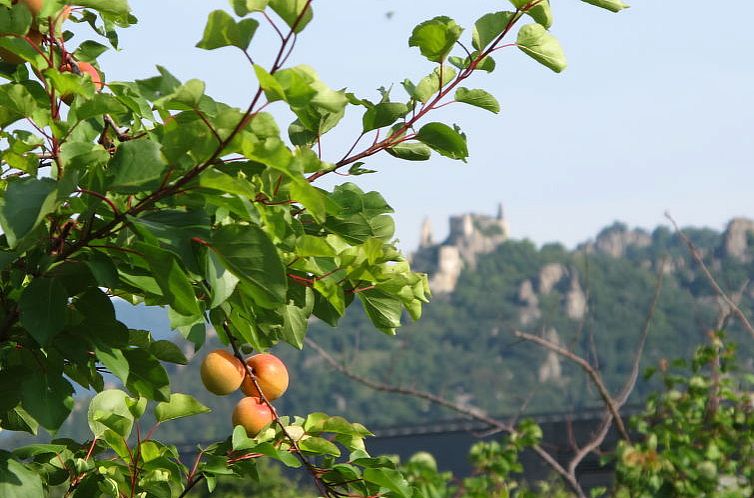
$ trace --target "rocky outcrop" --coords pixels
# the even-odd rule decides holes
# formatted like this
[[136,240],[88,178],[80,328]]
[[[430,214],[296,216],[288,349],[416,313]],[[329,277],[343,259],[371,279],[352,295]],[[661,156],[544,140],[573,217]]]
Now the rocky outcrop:
[[[542,383],[549,381],[553,381],[559,383],[562,381],[562,370],[560,358],[555,352],[548,350],[545,360],[540,367],[538,373],[539,382]],[[560,345],[560,339],[558,333],[554,328],[549,328],[545,335],[545,339],[556,344]]]
[[744,263],[751,261],[754,254],[753,245],[754,247],[754,220],[743,218],[733,218],[729,223],[723,235],[723,255]]
[[539,300],[534,290],[534,288],[530,280],[525,280],[519,288],[518,301],[523,307],[520,312],[519,318],[521,325],[526,326],[534,323],[541,318],[541,312],[539,308]]
[[609,255],[616,258],[623,257],[629,247],[646,247],[652,244],[652,240],[651,235],[640,229],[630,229],[625,225],[621,223],[616,223],[600,232],[594,242],[589,242],[579,247],[580,248]]
[[551,263],[542,267],[539,272],[538,279],[538,285],[539,293],[543,295],[549,294],[558,282],[560,282],[567,272],[565,267],[558,263]]
[[566,293],[564,306],[566,315],[572,320],[579,321],[585,317],[587,309],[587,298],[580,284],[578,277],[574,271],[571,278],[570,287],[567,293]]

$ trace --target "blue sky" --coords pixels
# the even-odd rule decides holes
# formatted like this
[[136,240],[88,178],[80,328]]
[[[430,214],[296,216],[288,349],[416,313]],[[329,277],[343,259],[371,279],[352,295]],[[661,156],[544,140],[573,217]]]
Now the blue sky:
[[[352,178],[364,188],[380,190],[397,211],[398,236],[405,251],[415,247],[422,218],[429,216],[440,238],[447,230],[446,217],[460,212],[494,212],[498,202],[503,202],[515,238],[529,238],[537,242],[560,241],[572,246],[616,219],[647,228],[664,223],[663,212],[668,209],[681,224],[720,227],[733,216],[754,216],[751,188],[754,183],[754,71],[749,50],[754,44],[754,33],[748,24],[754,15],[754,4],[740,1],[726,10],[703,8],[681,0],[635,0],[630,9],[614,15],[575,0],[553,2],[555,33],[569,57],[569,68],[558,76],[513,48],[497,52],[498,69],[491,75],[481,75],[466,86],[488,89],[497,96],[503,108],[499,116],[456,103],[437,112],[437,117],[460,125],[468,135],[471,155],[468,165],[438,157],[427,163],[402,163],[380,155],[366,164],[381,173]],[[300,38],[290,64],[309,63],[332,88],[346,87],[364,97],[377,97],[376,87],[395,85],[395,96],[400,95],[398,83],[406,77],[417,80],[433,69],[407,42],[413,25],[438,14],[450,15],[468,29],[481,14],[507,7],[502,1],[394,0],[315,0],[315,20]],[[122,51],[107,54],[99,60],[109,80],[152,76],[160,63],[182,79],[205,79],[210,95],[242,107],[256,87],[241,53],[229,48],[206,53],[193,46],[200,39],[208,11],[229,6],[225,0],[130,0],[140,24],[121,34]],[[354,113],[346,118],[344,129],[324,143],[325,159],[339,159],[359,132],[360,115]],[[267,26],[252,46],[253,55],[263,62],[276,45]],[[283,121],[289,117],[281,110],[277,114]]]

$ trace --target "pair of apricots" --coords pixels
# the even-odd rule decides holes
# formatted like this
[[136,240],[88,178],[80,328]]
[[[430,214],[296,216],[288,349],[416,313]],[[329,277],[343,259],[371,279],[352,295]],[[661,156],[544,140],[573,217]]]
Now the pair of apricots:
[[[230,352],[220,349],[209,352],[201,364],[200,373],[202,382],[207,390],[217,395],[228,395],[240,388],[245,395],[233,410],[232,421],[234,426],[239,425],[243,426],[249,436],[253,437],[274,420],[274,414],[268,405],[263,400],[253,380],[247,375],[246,366]],[[283,362],[272,354],[264,353],[251,356],[245,362],[251,370],[264,397],[269,401],[279,398],[288,389],[289,379],[287,370]]]
[[[34,21],[33,25],[24,38],[28,43],[38,48],[41,44],[43,40],[43,35],[36,27],[36,19],[44,6],[45,0],[13,0],[13,4],[21,3],[27,7],[34,17]],[[104,85],[101,74],[93,65],[87,62],[80,61],[75,63],[76,68],[72,68],[72,64],[68,63],[61,66],[60,70],[64,72],[74,72],[83,75],[89,75],[97,90],[101,90]],[[11,51],[4,48],[0,47],[0,58],[7,63],[16,65],[24,63],[26,61]],[[57,17],[57,22],[62,24],[70,15],[73,9],[67,5]]]

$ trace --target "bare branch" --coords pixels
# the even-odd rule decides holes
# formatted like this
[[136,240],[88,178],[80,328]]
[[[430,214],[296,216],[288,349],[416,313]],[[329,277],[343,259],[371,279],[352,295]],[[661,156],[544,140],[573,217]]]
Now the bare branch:
[[[426,400],[438,405],[448,408],[469,418],[483,422],[502,432],[512,433],[516,430],[511,424],[488,416],[478,411],[429,392],[396,386],[374,381],[370,379],[355,373],[340,363],[329,353],[307,336],[304,343],[311,348],[334,369],[343,375],[372,389],[379,391],[404,395]],[[569,473],[558,463],[556,459],[540,446],[536,445],[531,448],[547,465],[560,475],[576,494],[580,498],[586,497],[573,473]]]
[[598,371],[590,365],[588,361],[555,343],[541,337],[519,331],[514,331],[515,337],[520,338],[539,345],[549,350],[570,360],[580,366],[592,380],[599,392],[602,399],[615,421],[616,427],[624,440],[630,440],[622,420],[619,415],[618,408],[606,387]]
[[704,262],[700,252],[687,236],[680,228],[670,213],[666,212],[665,216],[673,225],[678,234],[687,246],[695,262],[699,265],[708,281],[720,298],[728,305],[747,331],[754,337],[754,327],[740,308],[725,292],[720,286]]
[[[666,262],[664,258],[661,262],[653,295],[644,323],[642,331],[633,359],[631,372],[619,394],[614,399],[615,404],[618,409],[624,406],[635,387],[639,372],[640,364],[650,327],[651,320],[654,315],[662,286],[664,278]],[[597,430],[590,441],[583,446],[572,458],[568,466],[569,473],[575,475],[576,468],[586,456],[601,446],[604,441],[615,418],[613,412],[607,411],[604,415]]]

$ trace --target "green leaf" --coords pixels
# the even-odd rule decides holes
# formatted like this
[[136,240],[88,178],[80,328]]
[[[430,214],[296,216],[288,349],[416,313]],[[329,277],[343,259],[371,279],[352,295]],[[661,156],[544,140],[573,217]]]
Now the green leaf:
[[126,382],[129,372],[128,362],[120,349],[110,347],[105,344],[95,345],[94,351],[97,358],[105,367],[109,369],[111,373],[118,377],[122,382]]
[[33,230],[44,218],[48,214],[55,209],[57,183],[53,180],[46,178],[41,179],[31,178],[26,178],[21,180],[9,182],[7,187],[0,197],[0,226],[5,234],[10,248],[15,248],[24,236]]
[[211,410],[202,404],[193,397],[187,394],[172,393],[168,402],[162,402],[157,404],[155,408],[155,418],[159,422],[210,412]]
[[23,381],[22,394],[22,406],[39,424],[51,431],[57,430],[65,421],[70,413],[74,403],[72,395],[74,391],[72,386],[67,380],[57,373],[51,372],[44,374],[40,372]]
[[324,221],[327,209],[326,204],[326,195],[319,189],[314,186],[303,178],[299,176],[294,180],[290,186],[290,192],[293,199],[302,204],[313,217],[319,222]]
[[368,468],[364,470],[363,476],[364,480],[378,485],[396,493],[402,497],[408,498],[412,496],[410,487],[407,481],[399,471],[393,469],[381,468]]
[[408,113],[409,109],[405,104],[393,102],[384,102],[376,105],[366,111],[362,119],[364,133],[387,126],[392,125],[398,119]]
[[235,194],[247,199],[254,199],[257,193],[250,183],[244,179],[234,177],[228,174],[219,171],[211,168],[203,172],[199,178],[199,186],[230,194]]
[[[536,22],[546,28],[550,28],[553,22],[553,18],[550,6],[549,0],[543,0],[525,12]],[[511,2],[517,9],[521,9],[531,2],[530,0],[510,0]]]
[[232,433],[231,440],[232,447],[234,451],[249,449],[253,447],[257,444],[255,441],[248,437],[247,433],[243,426],[237,425],[234,429]]
[[97,394],[90,402],[87,414],[87,418],[90,429],[95,437],[100,437],[109,429],[126,439],[130,436],[134,421],[134,417],[129,409],[127,401],[131,398],[124,392],[116,389],[108,389]]
[[255,64],[254,67],[255,74],[259,82],[260,86],[263,90],[269,102],[272,102],[280,100],[285,100],[286,96],[284,89],[277,79],[261,66]]
[[61,96],[69,97],[79,95],[90,99],[95,93],[95,88],[90,75],[86,73],[78,74],[71,72],[61,72],[53,68],[47,68],[44,72],[45,77],[51,81],[55,89]]
[[0,414],[0,424],[1,428],[13,431],[20,431],[27,432],[34,435],[38,435],[39,424],[33,417],[20,406],[17,407],[4,414]]
[[529,24],[522,27],[519,31],[517,39],[517,45],[522,51],[537,61],[554,71],[558,73],[564,70],[567,66],[565,55],[557,39],[552,35],[540,24]]
[[78,61],[95,62],[98,57],[108,50],[107,46],[91,40],[86,40],[80,44],[74,52],[75,59]]
[[228,46],[234,46],[242,50],[247,49],[259,25],[258,21],[251,19],[246,19],[236,22],[231,15],[222,10],[215,10],[209,14],[203,37],[196,45],[199,48],[210,50]]
[[[307,0],[269,0],[269,7],[282,18],[291,29],[297,33],[301,32],[313,18],[313,11],[311,5],[307,6]],[[303,10],[306,6],[306,11]]]
[[104,13],[114,14],[120,16],[127,15],[131,10],[128,4],[127,0],[75,0],[74,4],[77,5],[94,9]]
[[127,387],[133,392],[149,399],[160,401],[169,401],[169,378],[165,370],[157,359],[147,352],[141,349],[124,350],[124,355],[129,363],[129,375],[127,383]]
[[283,319],[283,326],[281,330],[281,335],[283,340],[288,343],[299,349],[303,349],[303,340],[307,330],[309,313],[305,310],[294,305],[289,304],[282,307],[278,310]]
[[262,229],[255,225],[243,226],[233,225],[220,227],[212,236],[212,248],[220,259],[225,267],[247,284],[255,300],[262,306],[273,308],[285,303],[287,284],[286,272],[275,247],[267,235]]
[[147,189],[149,185],[161,179],[167,167],[167,163],[161,154],[159,143],[145,137],[139,139],[122,142],[118,147],[109,167],[110,171],[114,172],[114,178],[110,188],[116,192],[129,193],[138,192]]
[[402,84],[407,92],[412,98],[421,102],[425,103],[441,89],[441,80],[443,88],[456,77],[456,72],[454,68],[446,65],[442,65],[434,69],[432,73],[421,79],[416,86],[409,80],[405,80]]
[[185,365],[189,362],[179,347],[171,341],[167,340],[157,340],[159,341],[152,342],[149,347],[151,353],[157,358],[162,361],[176,364]]
[[614,12],[619,12],[624,9],[631,7],[619,0],[582,0],[583,2]]
[[336,252],[333,246],[327,242],[324,238],[305,234],[300,237],[296,242],[296,252],[297,256],[302,257],[320,256],[331,257],[336,256]]
[[147,262],[163,294],[172,308],[179,313],[185,316],[198,316],[201,311],[191,282],[175,254],[152,245],[140,242],[135,242],[133,248],[142,254]]
[[10,8],[4,8],[0,9],[0,33],[7,34],[13,34],[22,35],[26,34],[31,26],[33,19],[32,13],[23,2],[15,5]]
[[418,132],[414,138],[425,144],[442,155],[454,159],[459,159],[465,161],[468,156],[468,150],[466,140],[464,136],[456,130],[442,123],[436,122],[424,125]]
[[378,289],[371,289],[357,293],[366,313],[376,328],[390,335],[394,335],[397,329],[401,324],[402,306],[401,301],[392,295]]
[[119,102],[116,98],[109,94],[97,93],[91,99],[82,100],[75,100],[72,109],[78,121],[82,121],[105,114],[119,114],[125,111],[125,106]]
[[431,155],[431,149],[423,143],[419,142],[410,142],[406,141],[398,144],[386,150],[389,154],[400,159],[412,161],[424,161],[430,159]]
[[205,278],[209,284],[211,293],[211,299],[210,308],[215,308],[227,300],[233,293],[240,279],[225,268],[217,255],[212,250],[208,250],[206,258],[204,272]]
[[46,495],[44,491],[41,475],[34,472],[12,457],[12,454],[0,449],[0,496],[10,498],[44,498]]
[[361,175],[366,174],[376,173],[378,171],[370,169],[361,167],[366,163],[362,162],[356,162],[349,167],[348,174],[353,176],[357,176]]
[[299,440],[299,446],[302,450],[320,455],[331,455],[336,457],[340,456],[341,453],[338,447],[333,443],[323,438],[317,437],[307,437]]
[[444,16],[439,16],[424,22],[415,27],[409,40],[409,46],[419,48],[423,56],[434,62],[442,62],[450,52],[455,44],[458,40],[463,30],[455,21],[448,17]]
[[20,321],[29,334],[42,346],[46,346],[52,337],[65,327],[67,311],[67,294],[65,288],[58,280],[49,278],[36,278],[24,289],[19,300],[19,306],[21,313]]
[[507,11],[499,11],[501,12],[489,13],[484,15],[476,21],[472,35],[472,44],[476,50],[480,51],[484,49],[502,34],[505,29],[512,23],[515,13]]
[[235,13],[239,16],[244,16],[251,12],[262,11],[268,6],[269,0],[229,0],[234,9]]
[[460,86],[456,91],[455,96],[455,101],[466,103],[487,110],[496,114],[500,112],[500,106],[496,98],[485,90],[477,89],[468,89]]

